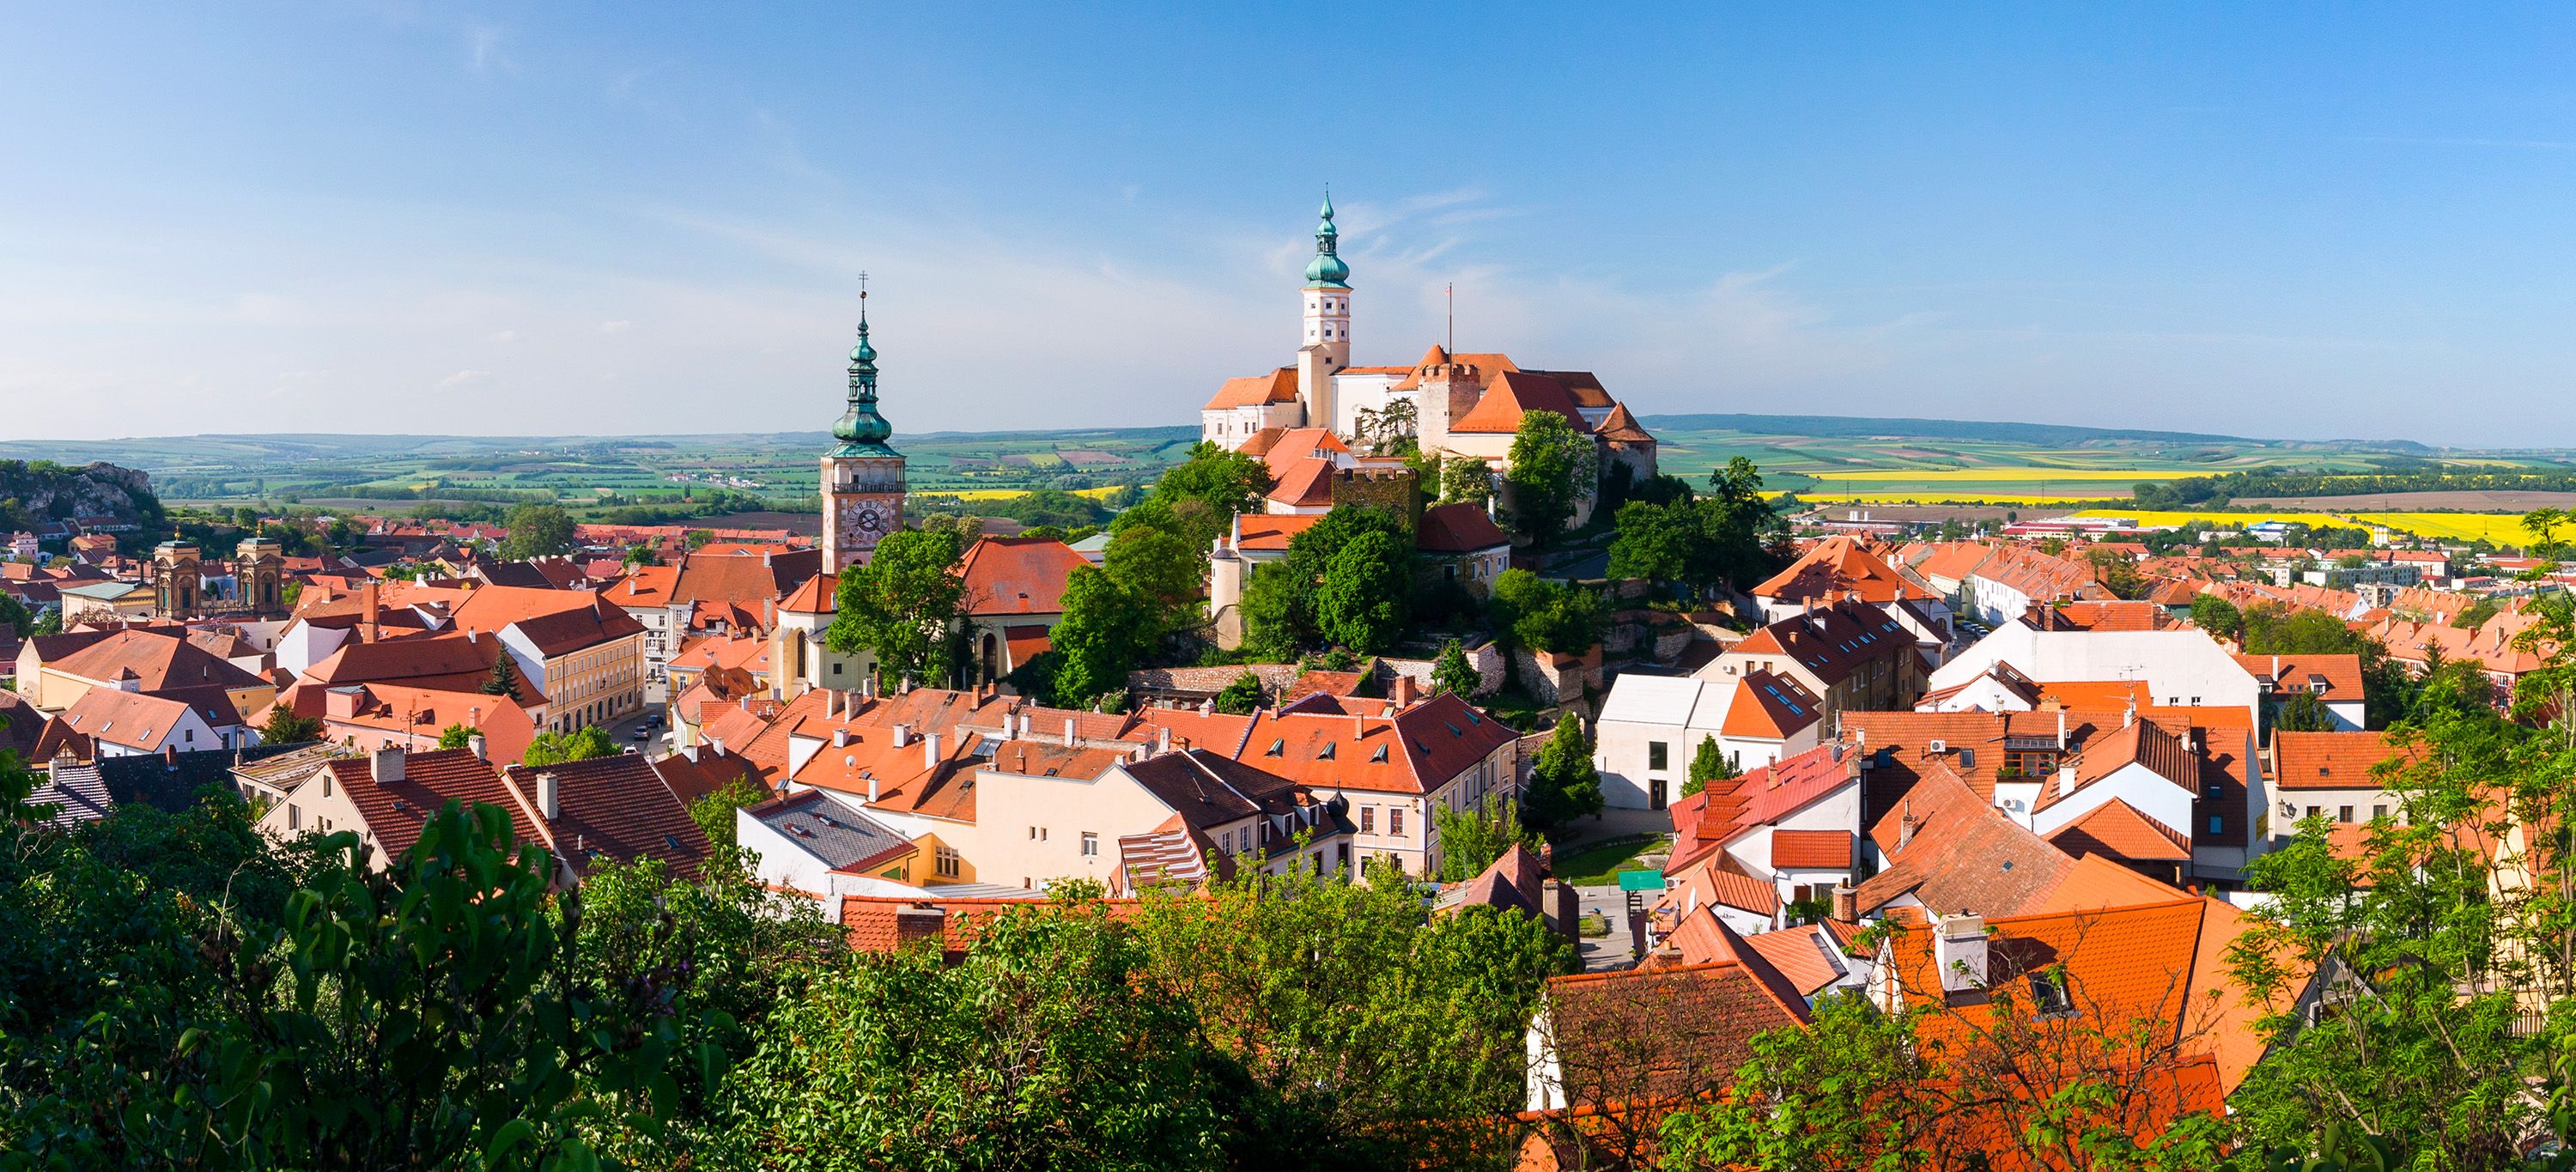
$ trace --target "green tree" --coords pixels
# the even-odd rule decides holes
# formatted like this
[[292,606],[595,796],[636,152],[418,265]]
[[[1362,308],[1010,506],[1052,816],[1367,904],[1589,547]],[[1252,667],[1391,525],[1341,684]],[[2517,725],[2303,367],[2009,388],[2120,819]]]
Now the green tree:
[[261,741],[266,744],[296,744],[319,740],[323,732],[323,723],[319,719],[300,716],[283,704],[272,705],[267,719],[261,729]]
[[1466,698],[1473,697],[1482,687],[1482,677],[1466,654],[1459,640],[1452,639],[1445,642],[1431,672],[1433,694],[1447,693]]
[[1562,837],[1579,817],[1600,813],[1606,804],[1589,743],[1574,712],[1563,713],[1549,741],[1539,749],[1529,785],[1522,798],[1525,821],[1535,830],[1551,837]]
[[1592,437],[1576,429],[1566,417],[1554,411],[1536,410],[1523,413],[1510,449],[1504,481],[1509,492],[1513,529],[1536,545],[1551,545],[1564,531],[1580,504],[1597,490],[1596,449]]
[[0,593],[0,631],[14,632],[19,638],[30,637],[34,632],[37,620],[27,607],[12,595]]
[[1413,578],[1411,546],[1384,530],[1358,534],[1333,555],[1316,593],[1317,623],[1325,639],[1362,655],[1376,655],[1391,647],[1404,633],[1409,616],[1407,603]]
[[1744,589],[1777,571],[1782,562],[1772,549],[1786,534],[1770,503],[1761,496],[1763,479],[1753,463],[1739,456],[1711,475],[1711,493],[1696,496],[1684,486],[1677,492],[1656,492],[1657,500],[1637,500],[1621,506],[1615,514],[1608,574],[1615,578],[1637,578],[1683,585],[1695,592],[1729,584]]
[[726,1083],[736,1118],[708,1154],[710,1166],[782,1169],[864,1168],[975,1169],[1066,1167],[1105,1169],[1218,1168],[1225,1121],[1216,1101],[1222,1074],[1186,1004],[1155,979],[1139,938],[1095,902],[995,914],[957,965],[945,964],[936,949],[923,948],[817,971],[804,995],[779,1010],[760,1032],[759,1046]]
[[2242,636],[2244,627],[2242,614],[2235,605],[2217,594],[2204,592],[2194,596],[2188,610],[2192,625],[2218,638],[2237,639]]
[[2521,518],[2521,526],[2534,540],[2526,549],[2533,557],[2552,558],[2558,545],[2554,537],[2555,530],[2569,521],[2569,513],[2555,507],[2543,507],[2530,511]]
[[1225,450],[1212,442],[1202,441],[1192,446],[1184,460],[1163,473],[1147,501],[1168,508],[1178,508],[1184,501],[1195,502],[1213,514],[1221,526],[1240,513],[1257,511],[1273,484],[1266,465],[1259,458]]
[[576,538],[576,529],[568,513],[559,506],[548,504],[524,504],[511,509],[504,524],[507,534],[500,547],[501,556],[511,560],[566,554],[573,548]]
[[1313,645],[1320,637],[1313,632],[1311,609],[1308,603],[1312,588],[1299,583],[1290,568],[1280,563],[1255,564],[1247,573],[1239,611],[1244,632],[1244,650],[1269,662],[1293,659],[1301,647]]
[[1704,735],[1689,764],[1687,778],[1680,792],[1683,797],[1702,792],[1710,781],[1728,779],[1739,776],[1741,771],[1733,757],[1723,752],[1712,736]]
[[1607,621],[1606,606],[1594,592],[1538,576],[1526,570],[1513,569],[1496,576],[1488,609],[1497,630],[1515,646],[1562,654],[1580,654],[1598,644]]
[[468,748],[476,731],[458,722],[444,727],[440,732],[437,744],[437,749],[446,750]]
[[735,778],[690,803],[687,811],[711,842],[721,847],[734,847],[737,841],[736,811],[769,801],[774,794],[746,774]]
[[1480,456],[1455,456],[1441,461],[1438,474],[1438,499],[1440,503],[1469,503],[1483,506],[1490,502],[1494,493],[1494,475],[1489,463]]
[[1463,882],[1474,878],[1515,845],[1537,852],[1543,843],[1538,835],[1522,828],[1518,803],[1508,800],[1495,802],[1491,810],[1470,805],[1456,810],[1442,803],[1432,807],[1435,836],[1443,852],[1437,878],[1444,882]]
[[[1344,505],[1333,508],[1318,521],[1291,538],[1285,557],[1279,562],[1257,568],[1247,579],[1241,608],[1248,646],[1267,656],[1283,659],[1333,640],[1321,612],[1321,593],[1340,552],[1363,534],[1383,534],[1398,550],[1392,557],[1404,565],[1407,579],[1395,593],[1408,600],[1410,592],[1410,538],[1400,517],[1378,508]],[[1346,565],[1347,576],[1378,571],[1355,561]]]
[[2302,691],[2293,694],[2280,705],[2273,718],[2272,728],[2277,731],[2310,732],[2334,731],[2335,724],[2331,713],[2325,704],[2313,693]]
[[2097,581],[2118,599],[2131,600],[2142,598],[2151,585],[2127,556],[2116,551],[2096,548],[2086,551],[2085,558]]
[[1051,633],[1051,648],[1063,656],[1050,687],[1056,703],[1071,707],[1090,707],[1104,697],[1125,697],[1128,672],[1134,668],[1160,632],[1152,605],[1102,570],[1081,564],[1071,571],[1062,596],[1063,617]]
[[520,763],[534,768],[613,755],[619,751],[606,732],[595,726],[584,726],[569,733],[546,732],[534,736]]
[[1248,670],[1240,674],[1215,696],[1213,702],[1216,711],[1236,715],[1248,715],[1257,711],[1267,698],[1260,678]]
[[1137,926],[1153,984],[1182,998],[1197,1032],[1226,1064],[1227,1161],[1238,1168],[1274,1166],[1284,1151],[1314,1168],[1501,1167],[1518,1137],[1505,1120],[1524,1103],[1524,1038],[1541,986],[1568,966],[1568,947],[1536,917],[1479,907],[1431,919],[1413,882],[1386,866],[1372,866],[1363,882],[1297,865],[1266,876],[1248,866],[1195,894],[1150,892]]
[[1120,529],[1107,545],[1103,568],[1111,579],[1148,607],[1154,640],[1181,633],[1201,626],[1201,603],[1205,593],[1207,550],[1192,546],[1176,533],[1149,525],[1136,525]]
[[828,646],[845,655],[873,654],[880,684],[909,679],[932,685],[945,684],[955,673],[966,603],[964,583],[957,566],[962,551],[955,533],[912,530],[885,535],[867,563],[844,568],[837,589],[837,614],[827,633]]
[[486,679],[479,687],[479,692],[486,695],[515,697],[519,693],[520,679],[513,654],[506,648],[501,648],[497,650],[494,664]]

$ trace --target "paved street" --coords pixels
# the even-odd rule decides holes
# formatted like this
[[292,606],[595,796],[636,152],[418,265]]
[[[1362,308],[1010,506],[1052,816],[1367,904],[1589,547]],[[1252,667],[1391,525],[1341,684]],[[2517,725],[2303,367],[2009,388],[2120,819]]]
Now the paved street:
[[604,729],[619,749],[636,748],[651,757],[663,756],[669,752],[667,727],[655,729],[650,739],[638,741],[633,735],[636,731],[645,727],[645,722],[652,717],[661,714],[661,709],[648,708],[605,726]]
[[1610,935],[1600,938],[1585,938],[1580,941],[1579,950],[1585,971],[1594,972],[1626,968],[1634,963],[1633,945],[1626,915],[1626,895],[1615,887],[1583,887],[1577,889],[1582,913],[1606,916],[1611,926]]

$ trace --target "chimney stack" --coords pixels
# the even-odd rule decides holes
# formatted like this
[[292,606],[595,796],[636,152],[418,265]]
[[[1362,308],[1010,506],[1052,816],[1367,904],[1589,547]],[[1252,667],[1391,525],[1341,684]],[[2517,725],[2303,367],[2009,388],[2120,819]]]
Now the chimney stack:
[[1939,922],[1935,953],[1944,993],[1981,991],[1987,984],[1988,943],[1983,917],[1964,914],[1943,919]]
[[934,732],[926,735],[923,739],[925,768],[935,768],[941,759],[941,735]]
[[360,605],[361,611],[358,635],[361,642],[370,643],[378,641],[379,635],[378,621],[379,591],[377,583],[371,580],[362,585],[360,592]]
[[540,815],[545,821],[552,822],[560,816],[559,776],[549,770],[536,775],[536,800]]
[[899,748],[908,746],[912,740],[912,728],[909,724],[899,723],[893,726],[893,746]]
[[1063,746],[1069,748],[1074,747],[1076,743],[1076,718],[1069,716],[1064,719],[1063,732]]
[[1831,918],[1839,923],[1852,924],[1857,922],[1856,889],[1851,886],[1838,884],[1833,889],[1831,897]]
[[928,941],[944,947],[946,911],[937,907],[904,907],[896,910],[895,943],[898,950],[921,941]]
[[377,785],[389,785],[402,782],[405,777],[405,755],[401,747],[387,746],[375,750],[371,756],[370,773]]
[[835,728],[832,735],[832,743],[835,748],[846,748],[850,742],[850,734],[848,728]]
[[468,748],[478,760],[488,761],[488,741],[484,734],[478,731],[470,734],[467,740]]
[[2056,739],[2057,749],[2061,754],[2068,749],[2068,732],[2065,711],[2062,706],[2057,712],[2057,728]]
[[1172,751],[1172,740],[1170,730],[1167,726],[1158,727],[1158,743],[1157,752],[1167,754]]
[[1398,709],[1409,708],[1420,700],[1418,683],[1409,675],[1397,674],[1391,686],[1391,699]]

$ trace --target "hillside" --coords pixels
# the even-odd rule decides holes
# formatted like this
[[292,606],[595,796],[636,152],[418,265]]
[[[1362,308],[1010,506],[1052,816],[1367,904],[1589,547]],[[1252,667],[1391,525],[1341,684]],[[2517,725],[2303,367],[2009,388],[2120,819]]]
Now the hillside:
[[31,529],[41,522],[84,517],[108,517],[119,523],[145,527],[156,527],[162,519],[162,506],[153,493],[147,473],[101,461],[75,468],[40,458],[34,461],[0,460],[0,532]]

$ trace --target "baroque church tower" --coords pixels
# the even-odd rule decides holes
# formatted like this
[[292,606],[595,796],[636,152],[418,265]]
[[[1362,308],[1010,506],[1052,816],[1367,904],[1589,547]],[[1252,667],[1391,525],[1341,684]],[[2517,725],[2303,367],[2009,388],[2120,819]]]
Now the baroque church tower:
[[1337,426],[1332,377],[1351,365],[1349,266],[1337,255],[1338,237],[1333,208],[1327,192],[1316,231],[1316,255],[1307,268],[1303,315],[1304,336],[1298,358],[1298,393],[1305,410],[1304,426],[1333,428]]
[[905,495],[905,458],[885,442],[891,437],[891,425],[878,413],[876,352],[870,342],[862,291],[858,339],[848,370],[848,406],[831,431],[838,445],[821,458],[821,486],[823,502],[823,570],[829,575],[868,561],[881,538],[902,527]]

